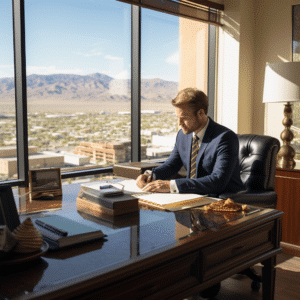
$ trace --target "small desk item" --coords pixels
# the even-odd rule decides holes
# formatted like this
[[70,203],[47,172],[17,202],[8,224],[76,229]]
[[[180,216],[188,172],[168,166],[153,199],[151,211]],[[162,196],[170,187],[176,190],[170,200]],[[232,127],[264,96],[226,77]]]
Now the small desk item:
[[95,240],[101,238],[105,236],[102,231],[93,227],[81,224],[80,223],[64,217],[57,215],[50,215],[52,216],[43,217],[35,220],[35,224],[42,234],[44,239],[49,245],[49,249],[54,250],[64,247],[89,241]]
[[48,169],[43,169],[29,170],[29,190],[31,194],[31,199],[42,199],[46,200],[48,199],[52,200],[56,196],[62,195],[61,172],[60,168],[52,168]]
[[100,195],[108,197],[119,196],[119,195],[123,195],[123,189],[120,189],[115,187],[111,185],[100,185]]
[[1,185],[0,188],[0,225],[6,225],[12,233],[14,229],[20,225],[19,215],[18,214],[11,186],[7,184],[5,185]]
[[149,161],[150,162],[135,162],[123,163],[115,164],[113,167],[113,172],[115,176],[117,176],[135,179],[140,175],[144,173],[147,170],[151,170],[156,167],[160,165],[162,163]]

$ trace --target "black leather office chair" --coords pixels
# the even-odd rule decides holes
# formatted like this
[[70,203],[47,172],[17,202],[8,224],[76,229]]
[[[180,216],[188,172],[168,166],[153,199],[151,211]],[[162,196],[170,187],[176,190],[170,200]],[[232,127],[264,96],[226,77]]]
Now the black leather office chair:
[[[238,203],[252,205],[267,208],[276,208],[277,200],[277,195],[275,191],[275,183],[276,161],[277,156],[280,146],[279,140],[274,137],[250,134],[244,134],[242,135],[238,135],[239,141],[239,159],[241,178],[245,186],[245,190],[236,194],[226,194],[220,195],[220,198],[225,199],[229,197]],[[251,286],[253,290],[259,290],[260,287],[261,277],[256,274],[252,268],[249,268],[239,274],[246,275],[253,280]],[[220,283],[204,291],[199,295],[202,297],[212,299],[217,295],[220,289]]]
[[245,190],[239,193],[231,195],[229,194],[220,195],[220,198],[225,199],[229,197],[239,203],[253,205],[266,208],[275,208],[277,203],[277,195],[275,191],[275,183],[276,161],[277,156],[280,146],[280,142],[275,137],[250,134],[244,134],[242,135],[238,135],[239,141],[239,159],[241,178],[245,186]]

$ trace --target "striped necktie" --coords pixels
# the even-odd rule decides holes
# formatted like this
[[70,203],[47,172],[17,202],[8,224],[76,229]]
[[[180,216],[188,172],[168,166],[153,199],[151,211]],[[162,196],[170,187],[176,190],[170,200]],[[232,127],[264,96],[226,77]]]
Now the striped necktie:
[[195,135],[193,139],[191,155],[190,170],[190,178],[195,178],[196,176],[196,160],[199,149],[198,141],[199,139],[197,135]]

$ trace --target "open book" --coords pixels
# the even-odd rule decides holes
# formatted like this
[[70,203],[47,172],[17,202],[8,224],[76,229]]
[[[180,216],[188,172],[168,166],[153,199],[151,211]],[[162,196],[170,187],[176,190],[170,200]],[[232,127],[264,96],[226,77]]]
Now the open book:
[[[212,199],[204,195],[194,194],[163,193],[153,193],[145,192],[136,185],[136,180],[131,179],[115,182],[110,182],[113,186],[117,188],[122,189],[125,194],[129,194],[134,196],[138,198],[140,203],[150,206],[152,206],[160,209],[164,209],[168,210],[175,211],[187,208],[205,205],[211,203]],[[82,185],[90,188],[99,190],[101,185],[108,184],[102,181],[96,182]]]

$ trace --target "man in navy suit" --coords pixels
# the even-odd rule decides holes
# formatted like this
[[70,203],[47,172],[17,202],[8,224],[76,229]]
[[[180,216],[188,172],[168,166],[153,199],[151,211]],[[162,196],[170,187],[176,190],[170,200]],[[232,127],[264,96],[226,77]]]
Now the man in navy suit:
[[[137,185],[145,191],[151,192],[176,193],[194,193],[213,197],[217,197],[222,194],[229,194],[238,192],[244,189],[240,176],[239,163],[238,159],[239,145],[237,135],[229,129],[215,122],[207,116],[208,106],[208,98],[202,91],[192,88],[186,88],[178,93],[178,95],[171,102],[175,108],[175,112],[178,119],[178,123],[181,128],[178,132],[174,148],[169,158],[161,165],[154,170],[152,174],[146,174],[140,175],[137,179]],[[192,141],[195,134],[198,138],[198,145],[199,149],[196,160],[196,174],[190,175],[190,164]],[[171,180],[178,172],[183,165],[187,170],[187,177],[173,180]]]

